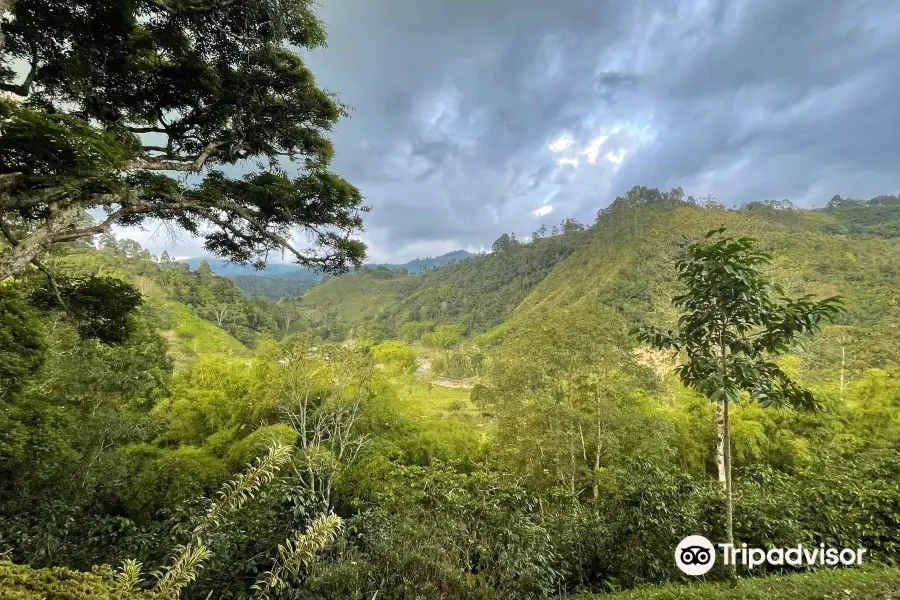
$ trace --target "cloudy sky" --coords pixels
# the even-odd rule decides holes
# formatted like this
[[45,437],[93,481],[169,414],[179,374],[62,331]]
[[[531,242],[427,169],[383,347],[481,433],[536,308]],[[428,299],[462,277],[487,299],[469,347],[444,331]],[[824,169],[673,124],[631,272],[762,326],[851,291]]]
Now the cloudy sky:
[[[351,116],[333,133],[337,154],[333,169],[359,187],[372,207],[364,236],[372,261],[400,261],[462,248],[478,251],[509,230],[521,236],[570,216],[589,223],[599,209],[635,185],[665,188],[680,186],[693,196],[714,195],[729,204],[786,197],[803,206],[822,205],[835,194],[860,198],[900,191],[900,7],[898,0],[635,0],[321,0],[320,15],[329,30],[329,48],[308,54],[307,61],[321,83],[354,108]],[[191,255],[189,243],[175,251]],[[151,250],[173,242],[155,241]]]

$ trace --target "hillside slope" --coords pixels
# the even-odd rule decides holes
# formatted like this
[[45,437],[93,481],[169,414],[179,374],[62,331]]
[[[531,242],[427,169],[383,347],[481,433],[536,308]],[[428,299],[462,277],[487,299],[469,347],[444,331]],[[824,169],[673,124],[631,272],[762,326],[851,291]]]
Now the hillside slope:
[[[173,283],[174,273],[166,273],[157,263],[141,255],[129,256],[109,248],[100,251],[88,248],[83,248],[71,252],[60,260],[60,267],[70,274],[91,274],[120,278],[132,284],[141,292],[144,302],[144,311],[154,326],[168,340],[170,352],[177,366],[184,366],[193,362],[201,355],[243,356],[249,353],[248,348],[223,328],[203,316],[198,307],[194,307],[180,299],[172,292],[178,288]],[[217,278],[213,282],[226,288],[234,288],[229,279]],[[221,293],[210,294],[212,300],[226,305],[227,300]],[[198,279],[196,274],[180,273],[183,279]],[[240,299],[240,293],[235,288],[229,296]],[[211,279],[202,283],[212,283]]]
[[[896,343],[900,329],[900,238],[869,233],[830,233],[854,229],[844,210],[726,210],[720,207],[702,208],[681,203],[661,204],[621,203],[602,214],[592,230],[589,242],[559,265],[523,300],[504,329],[507,339],[521,338],[523,352],[537,327],[547,334],[579,322],[590,322],[588,316],[603,307],[608,326],[618,331],[640,324],[673,325],[676,317],[670,302],[678,290],[675,280],[675,262],[683,245],[722,225],[734,236],[753,236],[775,257],[770,276],[792,296],[811,294],[819,298],[839,294],[846,300],[847,313],[840,322],[826,327],[822,334],[800,351],[801,370],[814,371],[820,377],[840,369],[842,362],[849,371],[900,362],[900,348]],[[900,214],[900,204],[887,209],[895,217]]]
[[433,321],[437,323],[460,323],[466,325],[470,334],[482,332],[505,321],[525,297],[561,262],[585,243],[589,236],[588,232],[575,230],[565,234],[539,239],[531,244],[516,244],[497,252],[448,265],[417,275],[397,273],[384,268],[330,278],[305,294],[302,299],[310,325],[334,332],[375,325],[383,328],[388,335],[393,335],[400,324],[410,321]]

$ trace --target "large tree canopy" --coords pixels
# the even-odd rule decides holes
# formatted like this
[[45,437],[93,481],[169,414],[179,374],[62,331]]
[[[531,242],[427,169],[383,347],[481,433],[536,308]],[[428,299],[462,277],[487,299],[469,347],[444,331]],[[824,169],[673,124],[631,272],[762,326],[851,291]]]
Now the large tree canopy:
[[[363,261],[366,246],[350,237],[362,229],[363,198],[355,187],[327,170],[334,153],[327,134],[347,110],[333,94],[320,88],[294,47],[311,49],[325,45],[325,33],[308,0],[17,0],[4,24],[5,44],[0,51],[0,91],[8,93],[0,101],[0,240],[0,279],[21,272],[53,244],[72,241],[107,231],[113,224],[138,225],[148,219],[163,219],[204,238],[207,251],[238,262],[264,264],[268,251],[285,249],[301,264],[336,273]],[[256,164],[256,170],[239,178],[229,177],[227,166]],[[310,246],[298,248],[292,241],[297,227]],[[96,222],[86,211],[101,208],[104,216]]]

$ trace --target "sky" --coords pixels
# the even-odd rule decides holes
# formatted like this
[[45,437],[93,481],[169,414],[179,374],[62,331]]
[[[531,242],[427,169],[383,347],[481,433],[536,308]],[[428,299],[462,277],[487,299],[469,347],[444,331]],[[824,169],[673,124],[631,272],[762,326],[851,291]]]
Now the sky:
[[[680,185],[689,196],[713,195],[731,206],[751,201],[788,198],[801,206],[823,206],[834,194],[858,198],[900,192],[900,3],[895,0],[634,0],[321,0],[319,14],[328,29],[328,48],[303,53],[318,82],[354,109],[332,134],[337,154],[332,169],[360,188],[372,210],[364,216],[371,262],[399,262],[458,249],[484,250],[505,231],[525,237],[545,223],[549,227],[570,216],[590,224],[599,210],[637,184],[669,190]],[[199,256],[199,242],[175,241],[154,230],[132,235],[154,251]]]

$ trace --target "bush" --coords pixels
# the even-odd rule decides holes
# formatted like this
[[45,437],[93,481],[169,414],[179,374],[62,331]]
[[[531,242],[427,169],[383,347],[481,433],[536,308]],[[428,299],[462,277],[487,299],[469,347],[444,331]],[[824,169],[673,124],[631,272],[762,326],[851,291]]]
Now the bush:
[[138,591],[128,591],[117,584],[114,578],[114,571],[108,566],[95,567],[90,573],[69,570],[65,568],[33,569],[29,566],[17,565],[7,562],[0,562],[0,598],[7,600],[152,600],[157,597],[148,592]]
[[422,336],[422,342],[425,346],[433,348],[441,348],[446,349],[456,345],[461,341],[466,330],[466,326],[461,324],[454,324],[452,325],[441,325],[435,328],[435,330]]
[[[189,446],[184,446],[177,449],[161,451],[157,456],[145,463],[124,494],[126,504],[135,516],[151,517],[161,508],[170,508],[183,502],[202,496],[207,496],[214,492],[227,476],[228,472],[223,462],[204,450]],[[144,454],[146,446],[136,446],[133,451]]]
[[457,379],[462,379],[472,377],[479,374],[484,360],[484,354],[477,350],[472,348],[452,350],[438,354],[433,357],[432,364],[433,369],[438,375]]
[[292,445],[298,438],[297,432],[287,424],[277,424],[260,427],[243,439],[236,443],[227,450],[226,459],[231,471],[241,471],[257,457],[265,455],[269,448],[275,443],[283,445]]
[[412,349],[402,343],[394,341],[388,341],[380,344],[374,347],[372,351],[376,363],[381,364],[389,375],[396,376],[408,375],[414,373],[417,367],[416,354]]
[[895,562],[900,554],[900,530],[897,526],[897,516],[900,512],[900,453],[892,449],[875,449],[861,452],[855,456],[823,455],[805,471],[787,474],[768,468],[759,468],[737,481],[735,537],[752,545],[790,546],[799,543],[814,545],[823,543],[829,546],[859,547],[868,549],[867,561]]
[[412,343],[421,339],[423,335],[435,329],[436,323],[431,321],[409,321],[401,325],[399,329],[399,334],[402,339],[408,343]]
[[682,578],[672,558],[673,550],[684,537],[693,534],[703,535],[710,539],[720,539],[717,523],[721,521],[721,515],[715,502],[717,495],[711,483],[698,481],[672,464],[661,465],[646,459],[636,459],[601,474],[601,485],[598,509],[602,523],[600,553],[607,582],[616,585],[631,586],[642,583]]
[[380,492],[380,508],[363,513],[349,521],[347,541],[332,560],[315,566],[308,581],[306,598],[321,600],[359,598],[361,591],[380,590],[379,595],[394,600],[426,598],[520,598],[552,594],[556,589],[555,556],[548,531],[541,525],[537,499],[516,484],[491,473],[460,474],[440,466],[426,467],[397,467],[389,475],[390,484]]

